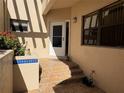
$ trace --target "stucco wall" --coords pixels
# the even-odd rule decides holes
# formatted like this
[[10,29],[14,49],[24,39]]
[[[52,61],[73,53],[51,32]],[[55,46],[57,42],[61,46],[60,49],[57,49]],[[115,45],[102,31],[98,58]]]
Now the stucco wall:
[[[52,22],[67,22],[65,21],[70,20],[71,16],[71,8],[63,8],[61,9],[55,9],[50,11],[45,17],[46,21],[45,19],[47,27],[47,29],[50,37],[50,26]],[[50,46],[49,48],[50,44],[51,44],[52,44],[50,39],[49,37],[49,40],[48,44],[49,42],[48,47],[48,52],[50,50]],[[51,46],[52,46],[53,45],[51,45]]]
[[[17,62],[17,63],[15,62],[13,66],[13,89],[14,93],[23,93],[35,90],[38,90],[39,88],[39,62],[37,58],[30,56],[24,56],[20,57],[22,56],[19,56],[15,57],[15,58]],[[22,62],[24,63],[21,63]]]
[[50,11],[46,16],[46,21],[47,29],[50,33],[50,24],[53,22],[67,22],[65,21],[70,20],[71,16],[71,8],[63,8],[59,9],[55,9]]
[[4,11],[3,8],[4,10],[3,6],[4,8],[3,4],[3,0],[0,0],[0,31],[3,31],[4,29]]
[[56,0],[41,0],[42,4],[42,11],[43,15],[46,15],[53,6]]
[[99,47],[87,46],[81,46],[81,16],[85,15],[96,10],[105,6],[112,2],[117,1],[115,0],[83,0],[79,2],[79,3],[72,7],[71,16],[72,18],[76,16],[78,18],[77,23],[71,23],[71,57],[73,61],[80,65],[80,66],[84,71],[85,73],[89,75],[89,73],[93,70],[95,70],[96,74],[94,75],[95,81],[95,82],[97,85],[108,93],[123,93],[124,91],[124,54],[124,49],[116,48]]
[[9,50],[11,51],[4,51],[0,50],[0,93],[13,93],[13,51]]
[[62,8],[60,9],[54,9],[49,12],[46,17],[47,18],[47,22],[51,23],[49,22],[55,22],[60,21],[58,22],[63,21],[65,21],[70,19],[71,15],[71,8]]
[[44,11],[50,1],[51,0],[41,0],[42,2],[42,11]]
[[[7,5],[8,12],[8,16],[9,16],[7,21],[8,23],[8,28],[10,25],[10,21],[9,23],[10,18],[15,19],[29,20],[28,28],[28,32],[24,33],[25,32],[13,32],[18,38],[22,44],[23,43],[28,42],[27,48],[30,48],[31,50],[32,55],[34,55],[40,58],[44,57],[48,57],[49,55],[49,26],[51,21],[65,21],[65,20],[70,18],[70,8],[66,9],[62,9],[54,10],[50,11],[46,17],[42,16],[42,0],[8,0]],[[47,21],[46,19],[47,17]],[[46,26],[47,24],[47,28]]]
[[29,21],[28,26],[28,32],[16,32],[14,33],[18,38],[20,41],[20,42],[24,44],[27,40],[28,43],[27,48],[30,48],[31,50],[32,55],[39,56],[37,57],[47,56],[48,54],[48,32],[47,32],[44,19],[42,15],[42,3],[41,1],[43,0],[8,0],[7,4],[8,12],[8,26],[10,26],[10,24],[9,22],[10,18],[14,19],[18,19],[27,20]]

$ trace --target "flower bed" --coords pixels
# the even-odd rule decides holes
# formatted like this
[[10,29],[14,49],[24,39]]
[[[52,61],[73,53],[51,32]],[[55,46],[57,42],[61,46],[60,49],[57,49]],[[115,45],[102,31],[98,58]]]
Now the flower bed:
[[8,32],[0,32],[0,49],[2,49],[6,50],[10,49],[14,50],[14,55],[17,56],[24,56],[24,54],[25,48],[23,46],[16,37],[16,36],[11,33],[12,32],[6,31]]

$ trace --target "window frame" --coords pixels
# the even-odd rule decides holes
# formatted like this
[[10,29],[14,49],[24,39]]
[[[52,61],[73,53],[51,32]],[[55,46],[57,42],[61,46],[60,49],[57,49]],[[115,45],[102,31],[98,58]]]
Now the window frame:
[[[93,31],[90,31],[91,30],[97,29],[98,30],[97,26],[98,20],[96,18],[96,22],[95,27],[92,27],[92,19],[94,15],[97,15],[98,18],[98,11],[94,11],[94,12],[87,14],[89,15],[83,16],[82,17],[82,21],[83,19],[82,24],[83,24],[82,27],[82,33],[83,35],[80,37],[84,39],[80,39],[82,40],[81,43],[83,45],[89,45],[84,43],[86,42],[84,41],[85,37],[84,35],[86,30],[90,30],[89,31],[89,35],[90,33],[91,32]],[[85,18],[89,18],[87,17],[91,17],[89,25],[89,28],[84,28],[85,26]],[[96,41],[96,43],[97,43],[97,42]]]
[[[11,17],[10,22],[10,28],[12,32],[22,32],[23,33],[28,32],[28,28],[29,22],[28,20],[16,19],[12,19]],[[18,31],[16,30],[14,31],[12,30],[13,22],[17,22],[19,24],[18,28],[20,26],[25,27],[21,25],[24,23],[25,24],[26,22],[27,27],[26,25],[26,30],[20,31],[22,30]]]
[[[101,43],[101,35],[102,37],[101,33],[102,29],[101,31],[102,25],[102,15],[103,11],[108,9],[108,10],[112,7],[116,7],[122,4],[122,7],[124,5],[124,1],[117,1],[113,3],[106,6],[102,8],[92,12],[88,14],[82,16],[81,23],[82,23],[81,26],[81,45],[88,46],[95,46],[108,47],[117,47],[115,46],[111,46],[103,45],[99,44]],[[84,29],[85,23],[85,17],[92,16],[94,15],[92,14],[94,14],[97,13],[98,15],[98,21],[96,22],[100,23],[98,25],[97,40],[97,44],[95,45],[86,44],[84,43],[85,39],[85,33],[84,35],[85,31],[85,27]],[[123,45],[118,46],[120,47],[124,47]],[[122,42],[121,40],[120,42]]]

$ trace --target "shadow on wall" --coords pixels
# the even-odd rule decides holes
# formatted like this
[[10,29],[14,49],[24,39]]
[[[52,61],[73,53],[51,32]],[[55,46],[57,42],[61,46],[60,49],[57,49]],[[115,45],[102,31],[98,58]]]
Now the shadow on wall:
[[[32,39],[33,47],[36,48],[37,48],[37,46],[36,39],[38,38],[39,39],[40,37],[41,41],[41,42],[38,42],[38,44],[41,43],[42,46],[43,44],[43,48],[46,48],[46,44],[45,40],[48,36],[48,32],[47,32],[46,25],[44,19],[44,18],[41,14],[42,10],[40,10],[39,6],[38,2],[39,3],[38,1],[40,1],[41,5],[42,4],[42,0],[32,0],[31,1],[29,4],[29,0],[22,0],[21,2],[23,3],[24,7],[23,12],[21,8],[22,6],[20,8],[21,3],[19,6],[18,1],[19,0],[10,0],[10,2],[13,3],[9,6],[14,5],[12,6],[13,8],[13,10],[15,13],[16,18],[14,19],[18,19],[27,20],[28,18],[29,23],[29,27],[30,31],[26,33],[20,32],[14,32],[14,33],[16,36],[21,38],[23,45],[26,41],[26,38],[30,38]],[[8,9],[8,14],[9,16],[8,19],[9,22],[10,18],[14,18],[12,13],[10,12],[12,12],[11,9]],[[33,8],[34,12],[35,13],[31,13],[31,5],[33,5],[32,8],[33,6],[32,10]],[[23,18],[22,15],[23,13],[27,15]],[[37,26],[35,23],[35,22],[38,24]],[[42,31],[45,30],[46,32]],[[9,5],[9,3],[7,4]]]
[[[19,65],[16,64],[13,66],[14,68],[13,72],[14,70],[13,75],[13,91],[14,89],[13,93],[27,93],[29,91],[26,85],[26,81],[24,79],[24,74],[23,76],[20,68]],[[42,70],[41,65],[39,65],[39,83],[41,79]],[[28,82],[27,81],[27,83],[28,83]]]
[[[18,65],[14,65],[14,69],[17,69],[12,71],[14,71],[13,74],[13,87],[14,89],[13,88],[14,91],[12,92],[17,93],[22,93],[28,91],[24,80],[23,77],[23,76]],[[15,79],[15,77],[16,77],[16,78]]]
[[39,83],[41,81],[42,69],[42,67],[39,63]]

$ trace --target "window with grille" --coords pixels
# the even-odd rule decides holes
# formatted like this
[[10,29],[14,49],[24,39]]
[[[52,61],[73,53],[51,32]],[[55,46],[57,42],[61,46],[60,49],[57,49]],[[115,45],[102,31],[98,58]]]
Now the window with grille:
[[27,32],[28,30],[28,21],[26,20],[22,20],[14,19],[10,19],[10,26],[12,31],[17,32]]
[[83,17],[84,21],[83,19],[84,23],[84,34],[83,32],[84,36],[84,40],[83,43],[87,45],[96,45],[97,41],[96,43],[97,39],[98,25],[98,19],[97,21],[98,17],[98,14],[97,13],[93,13],[87,16],[85,16]]
[[84,45],[93,45],[108,46],[123,47],[124,45],[124,3],[123,1],[119,1],[119,2],[114,3],[101,9],[87,15],[83,16],[82,22],[83,26],[82,33],[83,36],[81,37],[83,38],[82,43]]

